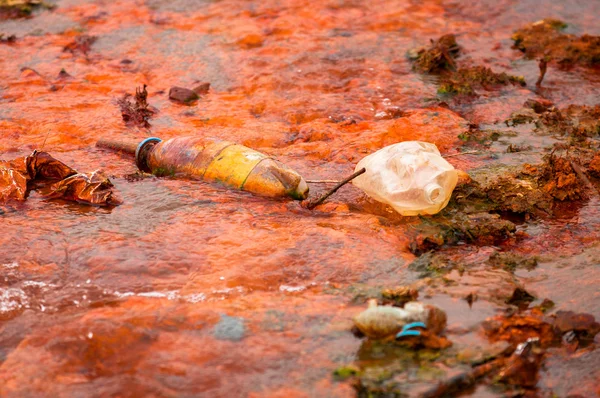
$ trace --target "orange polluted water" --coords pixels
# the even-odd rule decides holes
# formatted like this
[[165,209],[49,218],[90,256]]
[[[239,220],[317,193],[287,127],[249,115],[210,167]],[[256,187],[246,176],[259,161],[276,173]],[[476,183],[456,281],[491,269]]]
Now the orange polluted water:
[[[130,178],[137,169],[130,158],[95,148],[97,139],[172,138],[190,136],[213,137],[242,144],[280,160],[308,179],[338,179],[351,173],[359,159],[387,145],[406,140],[432,141],[444,155],[457,152],[469,123],[491,125],[505,120],[528,99],[542,96],[562,107],[571,103],[595,105],[600,91],[600,74],[593,68],[561,69],[550,64],[541,89],[534,88],[539,66],[511,48],[510,35],[523,25],[550,16],[570,22],[574,34],[600,34],[596,18],[600,11],[596,2],[485,1],[474,4],[457,1],[322,1],[263,2],[162,0],[104,2],[60,0],[55,10],[37,10],[32,18],[0,21],[0,34],[17,36],[15,43],[0,43],[0,158],[6,161],[42,148],[77,170],[102,169],[111,179],[124,203],[116,208],[100,208],[45,198],[34,191],[26,202],[12,202],[0,207],[0,396],[224,396],[354,396],[352,383],[332,379],[332,370],[356,361],[362,365],[399,363],[399,356],[390,356],[351,334],[352,317],[363,310],[365,299],[383,289],[421,280],[408,266],[415,256],[408,251],[410,232],[420,219],[403,218],[365,198],[355,187],[347,186],[314,211],[305,210],[295,201],[268,199],[206,183],[169,178]],[[505,311],[506,300],[520,283],[540,299],[551,298],[557,310],[587,312],[600,319],[599,273],[597,265],[599,208],[593,197],[588,202],[566,204],[558,216],[549,220],[519,220],[516,227],[528,237],[499,246],[460,246],[447,254],[462,258],[470,267],[447,274],[443,283],[421,283],[420,300],[446,310],[453,355],[492,347],[481,330],[482,321]],[[525,76],[528,87],[508,86],[464,102],[439,103],[435,79],[413,73],[406,51],[452,32],[465,52],[457,62],[486,64],[496,71]],[[573,353],[555,347],[537,384],[541,393],[596,395],[600,356],[597,349]],[[431,384],[469,368],[468,361],[449,360],[424,369],[419,358],[395,378],[407,394],[427,390]],[[117,101],[147,83],[149,104],[159,110],[148,120],[149,130],[125,125]],[[541,256],[537,268],[513,273],[484,263],[496,249]],[[168,101],[171,86],[192,87],[207,80],[211,90],[190,106]],[[492,162],[488,156],[449,157],[455,167],[467,170]],[[535,152],[518,155],[499,153],[500,160],[510,164],[539,161]],[[518,138],[539,149],[555,141],[525,132]],[[482,384],[469,393],[475,396],[503,396],[503,392]],[[471,304],[462,299],[473,292],[478,298]]]

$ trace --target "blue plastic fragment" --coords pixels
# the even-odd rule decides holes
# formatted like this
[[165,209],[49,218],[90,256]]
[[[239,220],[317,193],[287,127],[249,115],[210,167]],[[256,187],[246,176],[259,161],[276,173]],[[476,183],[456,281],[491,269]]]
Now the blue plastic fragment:
[[426,329],[426,325],[422,322],[414,322],[404,325],[404,326],[400,332],[396,335],[396,339],[401,338],[407,336],[418,336],[421,334],[420,331],[416,330],[411,330],[417,327],[420,327]]

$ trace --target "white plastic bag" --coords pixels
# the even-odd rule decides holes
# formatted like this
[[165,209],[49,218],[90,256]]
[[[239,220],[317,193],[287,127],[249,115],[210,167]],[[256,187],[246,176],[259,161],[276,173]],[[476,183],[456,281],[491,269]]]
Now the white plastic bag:
[[435,145],[430,143],[415,141],[406,141],[386,147],[362,159],[356,166],[356,172],[364,167],[367,171],[353,180],[353,184],[364,191],[367,195],[376,200],[390,205],[399,213],[406,216],[425,214],[436,214],[446,206],[457,183],[458,175],[454,167],[443,158]]

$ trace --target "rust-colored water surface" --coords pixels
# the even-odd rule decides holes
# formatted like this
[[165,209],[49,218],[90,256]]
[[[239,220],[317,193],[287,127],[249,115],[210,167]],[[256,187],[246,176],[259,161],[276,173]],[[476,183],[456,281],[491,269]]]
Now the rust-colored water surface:
[[[470,368],[475,363],[518,341],[485,333],[484,320],[536,319],[535,334],[556,323],[546,318],[562,310],[600,317],[599,258],[600,197],[590,161],[597,148],[598,130],[583,137],[546,133],[533,120],[509,126],[504,122],[530,98],[563,109],[570,105],[597,105],[600,92],[599,64],[569,65],[548,60],[542,85],[536,86],[540,60],[525,58],[510,38],[515,31],[544,17],[567,21],[566,35],[599,35],[600,4],[590,1],[507,0],[471,2],[452,0],[419,1],[191,0],[59,0],[54,8],[34,6],[31,16],[0,12],[0,160],[11,160],[41,149],[75,170],[103,170],[123,203],[118,207],[96,207],[31,192],[26,200],[0,202],[0,397],[144,396],[279,397],[413,396]],[[341,179],[368,153],[405,139],[434,142],[445,156],[472,149],[478,153],[447,158],[455,167],[470,171],[543,163],[555,143],[561,156],[577,153],[588,176],[580,198],[555,199],[552,211],[512,211],[461,207],[460,203],[435,218],[401,217],[349,185],[311,212],[295,201],[267,199],[203,182],[139,175],[132,158],[95,147],[97,139],[169,138],[194,135],[236,142],[277,158],[309,179]],[[375,344],[352,334],[352,317],[364,309],[368,298],[381,298],[381,290],[410,285],[419,291],[419,299],[448,313],[447,337],[454,345],[439,353]],[[520,386],[510,376],[472,385],[462,393],[479,397],[518,394],[600,396],[600,351],[594,349],[600,340],[574,327],[544,349],[544,366]],[[460,48],[457,68],[484,67],[523,78],[526,84],[477,85],[469,96],[438,92],[441,76],[414,72],[410,51],[452,32]],[[149,110],[138,124],[124,121],[119,101],[147,84]],[[169,100],[170,87],[194,88],[207,81],[211,88],[189,104]],[[509,334],[529,338],[532,332],[512,325]],[[539,182],[560,190],[566,177]],[[432,233],[449,219],[452,235]],[[313,196],[328,186],[311,184]],[[517,287],[534,297],[516,294]]]

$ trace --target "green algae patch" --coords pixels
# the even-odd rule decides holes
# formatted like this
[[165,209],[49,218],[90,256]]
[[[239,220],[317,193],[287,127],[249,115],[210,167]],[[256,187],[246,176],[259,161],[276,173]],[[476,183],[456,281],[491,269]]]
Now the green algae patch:
[[357,376],[361,373],[359,368],[353,365],[349,365],[347,366],[342,366],[338,368],[333,372],[333,376],[335,380],[342,381],[352,377]]

